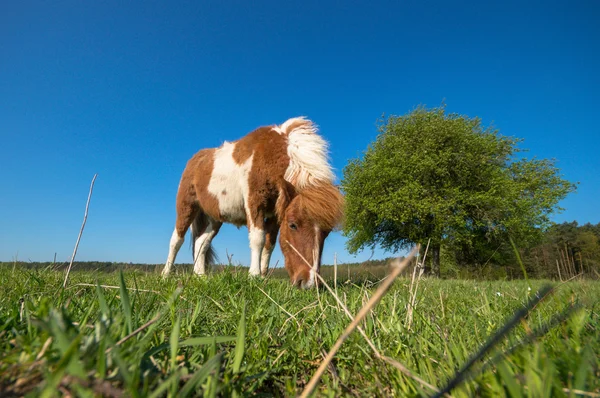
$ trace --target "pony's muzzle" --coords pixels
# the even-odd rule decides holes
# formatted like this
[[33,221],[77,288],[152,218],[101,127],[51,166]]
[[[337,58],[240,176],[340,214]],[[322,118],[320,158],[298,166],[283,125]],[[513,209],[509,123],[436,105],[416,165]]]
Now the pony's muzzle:
[[314,270],[310,269],[302,272],[297,275],[293,282],[293,285],[299,288],[306,289],[310,289],[315,285],[316,277]]

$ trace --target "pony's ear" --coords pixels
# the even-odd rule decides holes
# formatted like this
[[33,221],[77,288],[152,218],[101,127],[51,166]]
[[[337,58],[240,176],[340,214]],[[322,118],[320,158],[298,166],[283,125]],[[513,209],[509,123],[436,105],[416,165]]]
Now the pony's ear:
[[297,193],[295,189],[292,184],[287,181],[283,179],[278,182],[278,188],[279,194],[276,203],[275,210],[278,221],[282,224],[285,212],[285,211]]

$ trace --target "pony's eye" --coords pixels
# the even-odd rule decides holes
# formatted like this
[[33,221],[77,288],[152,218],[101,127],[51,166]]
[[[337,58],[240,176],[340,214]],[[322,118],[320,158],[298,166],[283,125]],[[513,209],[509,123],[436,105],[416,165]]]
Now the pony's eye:
[[295,223],[291,222],[290,224],[289,222],[289,228],[293,230],[297,230],[297,225]]

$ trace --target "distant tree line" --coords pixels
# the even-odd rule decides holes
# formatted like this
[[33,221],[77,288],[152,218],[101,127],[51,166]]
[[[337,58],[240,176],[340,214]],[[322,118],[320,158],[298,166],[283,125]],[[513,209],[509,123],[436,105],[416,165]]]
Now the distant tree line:
[[523,257],[528,268],[539,276],[565,279],[580,274],[587,274],[596,278],[600,277],[600,223],[594,225],[589,223],[579,226],[576,221],[554,225],[547,231],[542,242],[529,250],[523,251]]
[[[600,223],[594,225],[589,223],[581,225],[575,221],[552,225],[545,231],[539,233],[539,239],[528,247],[520,247],[520,242],[515,242],[518,254],[530,278],[565,280],[581,274],[591,278],[600,278]],[[442,250],[441,258],[442,278],[480,279],[519,279],[524,277],[513,246],[507,240],[483,241],[462,250]],[[365,279],[370,276],[380,278],[385,276],[394,257],[370,260],[362,262],[338,263],[338,277],[342,280],[360,278]],[[160,272],[164,264],[151,264],[92,261],[75,261],[73,265],[73,271],[115,272],[121,269],[127,271]],[[0,266],[8,268],[16,266],[31,269],[45,269],[59,271],[65,271],[69,263],[37,262],[0,262]],[[321,270],[324,276],[330,278],[334,273],[332,264],[323,264]],[[287,278],[287,274],[281,269],[275,269],[272,277]],[[191,272],[193,264],[177,264],[177,269]],[[214,266],[214,271],[218,272],[228,266],[222,264]],[[407,274],[412,272],[412,263]],[[239,265],[238,269],[246,268]]]
[[[154,264],[98,261],[73,261],[72,271],[82,271],[91,272],[95,271],[112,273],[121,270],[135,270],[145,272],[160,272],[165,264]],[[16,266],[28,269],[44,269],[58,271],[66,271],[69,264],[68,262],[53,262],[49,261],[45,262],[5,261],[0,263],[0,266],[7,268]],[[362,262],[344,263],[337,264],[340,266],[369,268],[387,266],[393,258],[385,258],[383,259],[375,259]],[[189,263],[176,264],[176,268],[192,272],[193,264]],[[213,268],[216,272],[228,266],[224,264],[215,264]],[[322,264],[323,268],[332,267],[332,264]],[[241,269],[248,268],[240,265],[234,266]]]
[[[154,272],[157,268],[162,269],[163,264],[148,264],[134,263],[116,262],[94,261],[73,261],[72,271],[89,271],[110,272],[114,272],[120,269],[127,270],[137,270],[145,272]],[[67,269],[69,262],[54,262],[50,261],[46,262],[38,262],[12,261],[8,262],[0,262],[0,266],[5,267],[12,267],[17,266],[28,269],[45,269],[49,270],[62,271]]]
[[476,244],[458,251],[454,250],[443,253],[442,265],[444,276],[448,277],[481,277],[494,279],[501,278],[522,278],[524,274],[518,261],[521,260],[529,277],[565,280],[580,275],[592,278],[600,278],[600,223],[594,225],[589,223],[581,225],[575,221],[554,224],[544,231],[539,233],[539,237],[536,241],[521,245],[522,242],[515,242],[514,248],[508,240],[480,241]]

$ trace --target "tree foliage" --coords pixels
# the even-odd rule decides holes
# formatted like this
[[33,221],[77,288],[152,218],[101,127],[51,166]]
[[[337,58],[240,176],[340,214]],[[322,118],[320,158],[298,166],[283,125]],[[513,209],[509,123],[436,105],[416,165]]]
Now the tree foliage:
[[549,225],[549,215],[558,210],[558,202],[575,189],[575,185],[561,178],[553,161],[547,160],[518,158],[517,138],[502,136],[492,127],[483,128],[479,118],[471,118],[456,114],[448,114],[443,106],[435,109],[420,107],[403,116],[392,116],[382,119],[379,126],[380,133],[361,158],[351,160],[344,170],[342,184],[347,204],[344,233],[348,238],[348,249],[352,252],[377,245],[391,251],[407,248],[415,243],[426,243],[430,238],[434,256],[439,259],[440,244],[449,248],[472,247],[477,243],[486,242],[508,234],[521,242],[535,242],[541,229]]

